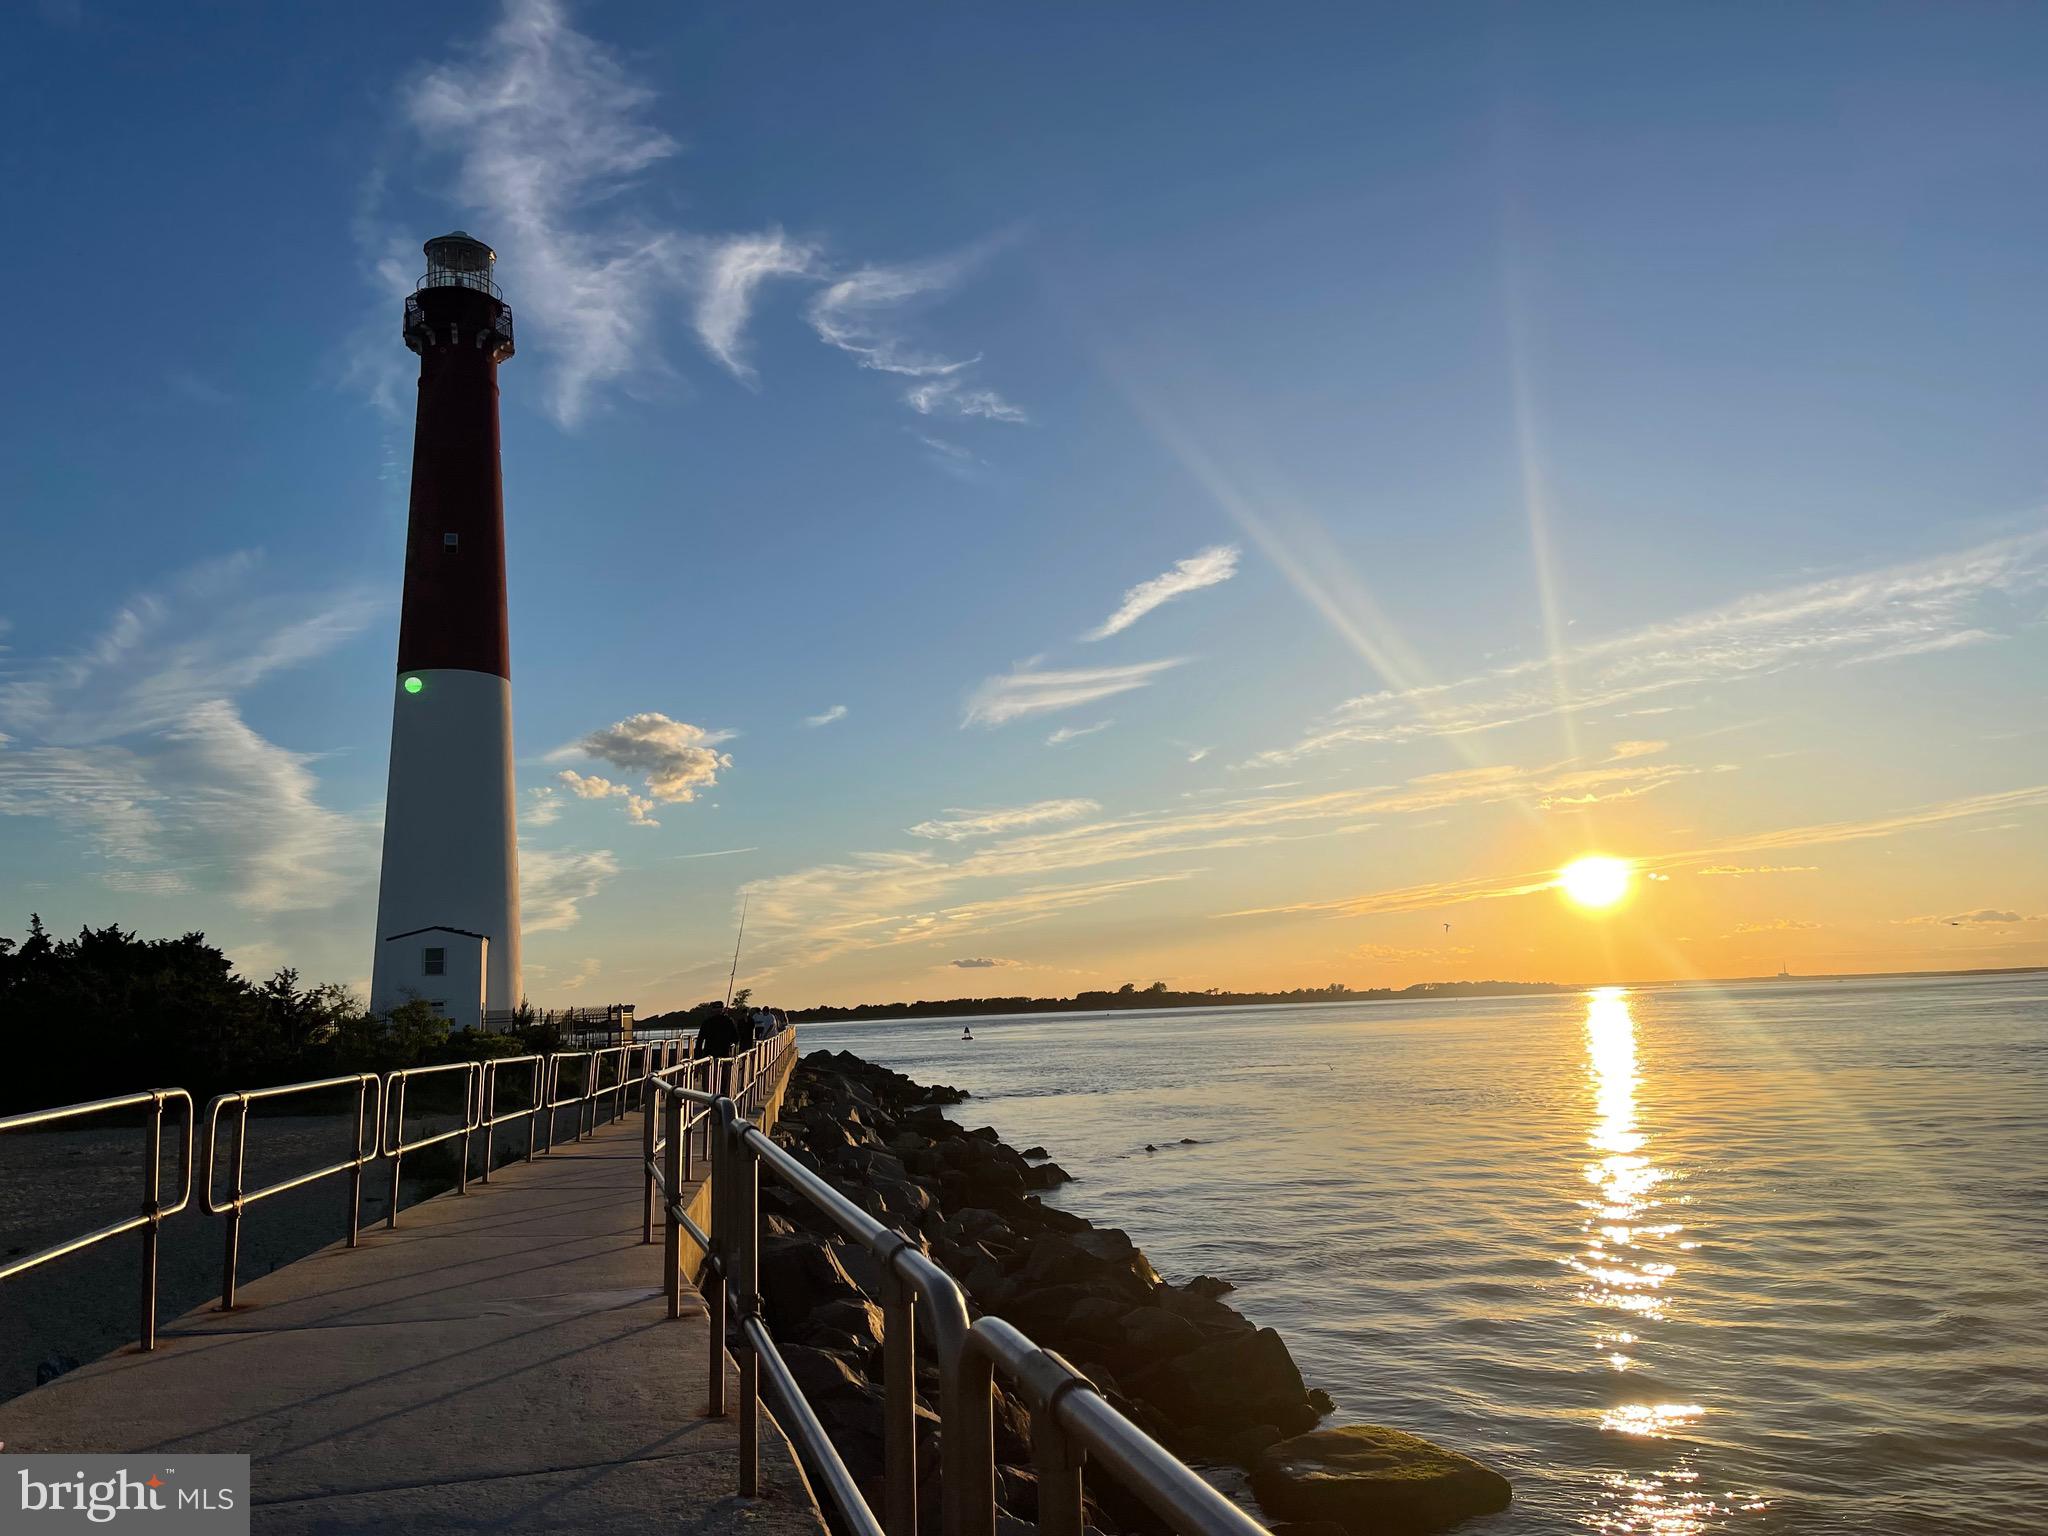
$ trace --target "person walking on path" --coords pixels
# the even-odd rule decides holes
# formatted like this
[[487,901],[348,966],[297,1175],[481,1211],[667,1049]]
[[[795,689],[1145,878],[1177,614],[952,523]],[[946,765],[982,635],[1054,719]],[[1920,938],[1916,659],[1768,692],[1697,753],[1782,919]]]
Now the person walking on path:
[[731,1070],[730,1058],[738,1048],[740,1041],[738,1021],[730,1010],[721,1008],[708,1016],[700,1027],[697,1036],[697,1055],[713,1059],[709,1088],[715,1095],[728,1093]]

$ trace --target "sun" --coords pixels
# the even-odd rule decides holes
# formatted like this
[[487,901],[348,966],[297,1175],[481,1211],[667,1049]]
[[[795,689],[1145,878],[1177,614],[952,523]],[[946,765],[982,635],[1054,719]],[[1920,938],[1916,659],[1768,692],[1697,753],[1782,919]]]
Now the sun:
[[1589,855],[1576,860],[1560,869],[1556,884],[1575,904],[1592,909],[1612,907],[1627,895],[1632,879],[1632,866],[1629,860],[1601,855]]

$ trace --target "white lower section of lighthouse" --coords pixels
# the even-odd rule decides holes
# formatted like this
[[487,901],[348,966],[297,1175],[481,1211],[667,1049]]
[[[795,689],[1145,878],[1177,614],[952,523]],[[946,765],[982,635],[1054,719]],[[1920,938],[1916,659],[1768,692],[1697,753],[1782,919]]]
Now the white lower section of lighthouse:
[[419,997],[460,1027],[476,1027],[481,1008],[510,1011],[522,1002],[515,799],[509,680],[486,672],[433,669],[401,673],[396,681],[371,1008],[380,1013]]

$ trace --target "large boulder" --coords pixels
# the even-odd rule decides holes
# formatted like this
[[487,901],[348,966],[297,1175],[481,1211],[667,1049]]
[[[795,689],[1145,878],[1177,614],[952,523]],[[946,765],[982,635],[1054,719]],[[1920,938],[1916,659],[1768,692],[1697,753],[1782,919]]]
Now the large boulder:
[[1509,1506],[1512,1491],[1505,1477],[1474,1460],[1405,1432],[1376,1426],[1354,1425],[1302,1434],[1267,1448],[1252,1468],[1251,1487],[1268,1515],[1285,1521],[1335,1521],[1354,1531],[1399,1536],[1444,1530],[1472,1516],[1496,1512]]
[[1180,1426],[1214,1431],[1267,1424],[1293,1434],[1310,1428],[1317,1420],[1300,1373],[1281,1337],[1273,1329],[1257,1329],[1213,1339],[1198,1348],[1130,1374],[1123,1383],[1129,1393],[1150,1402]]
[[763,1239],[759,1251],[759,1285],[765,1314],[770,1327],[782,1333],[798,1329],[816,1309],[834,1301],[863,1299],[862,1291],[839,1260],[832,1244],[807,1236]]

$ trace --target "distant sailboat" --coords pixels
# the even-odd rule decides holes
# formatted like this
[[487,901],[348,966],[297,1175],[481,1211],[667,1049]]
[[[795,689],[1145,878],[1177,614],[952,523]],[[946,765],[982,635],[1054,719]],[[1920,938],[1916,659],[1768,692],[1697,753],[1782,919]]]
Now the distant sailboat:
[[1780,971],[1777,975],[1777,979],[1794,979],[1785,962],[1781,961],[1781,967]]

